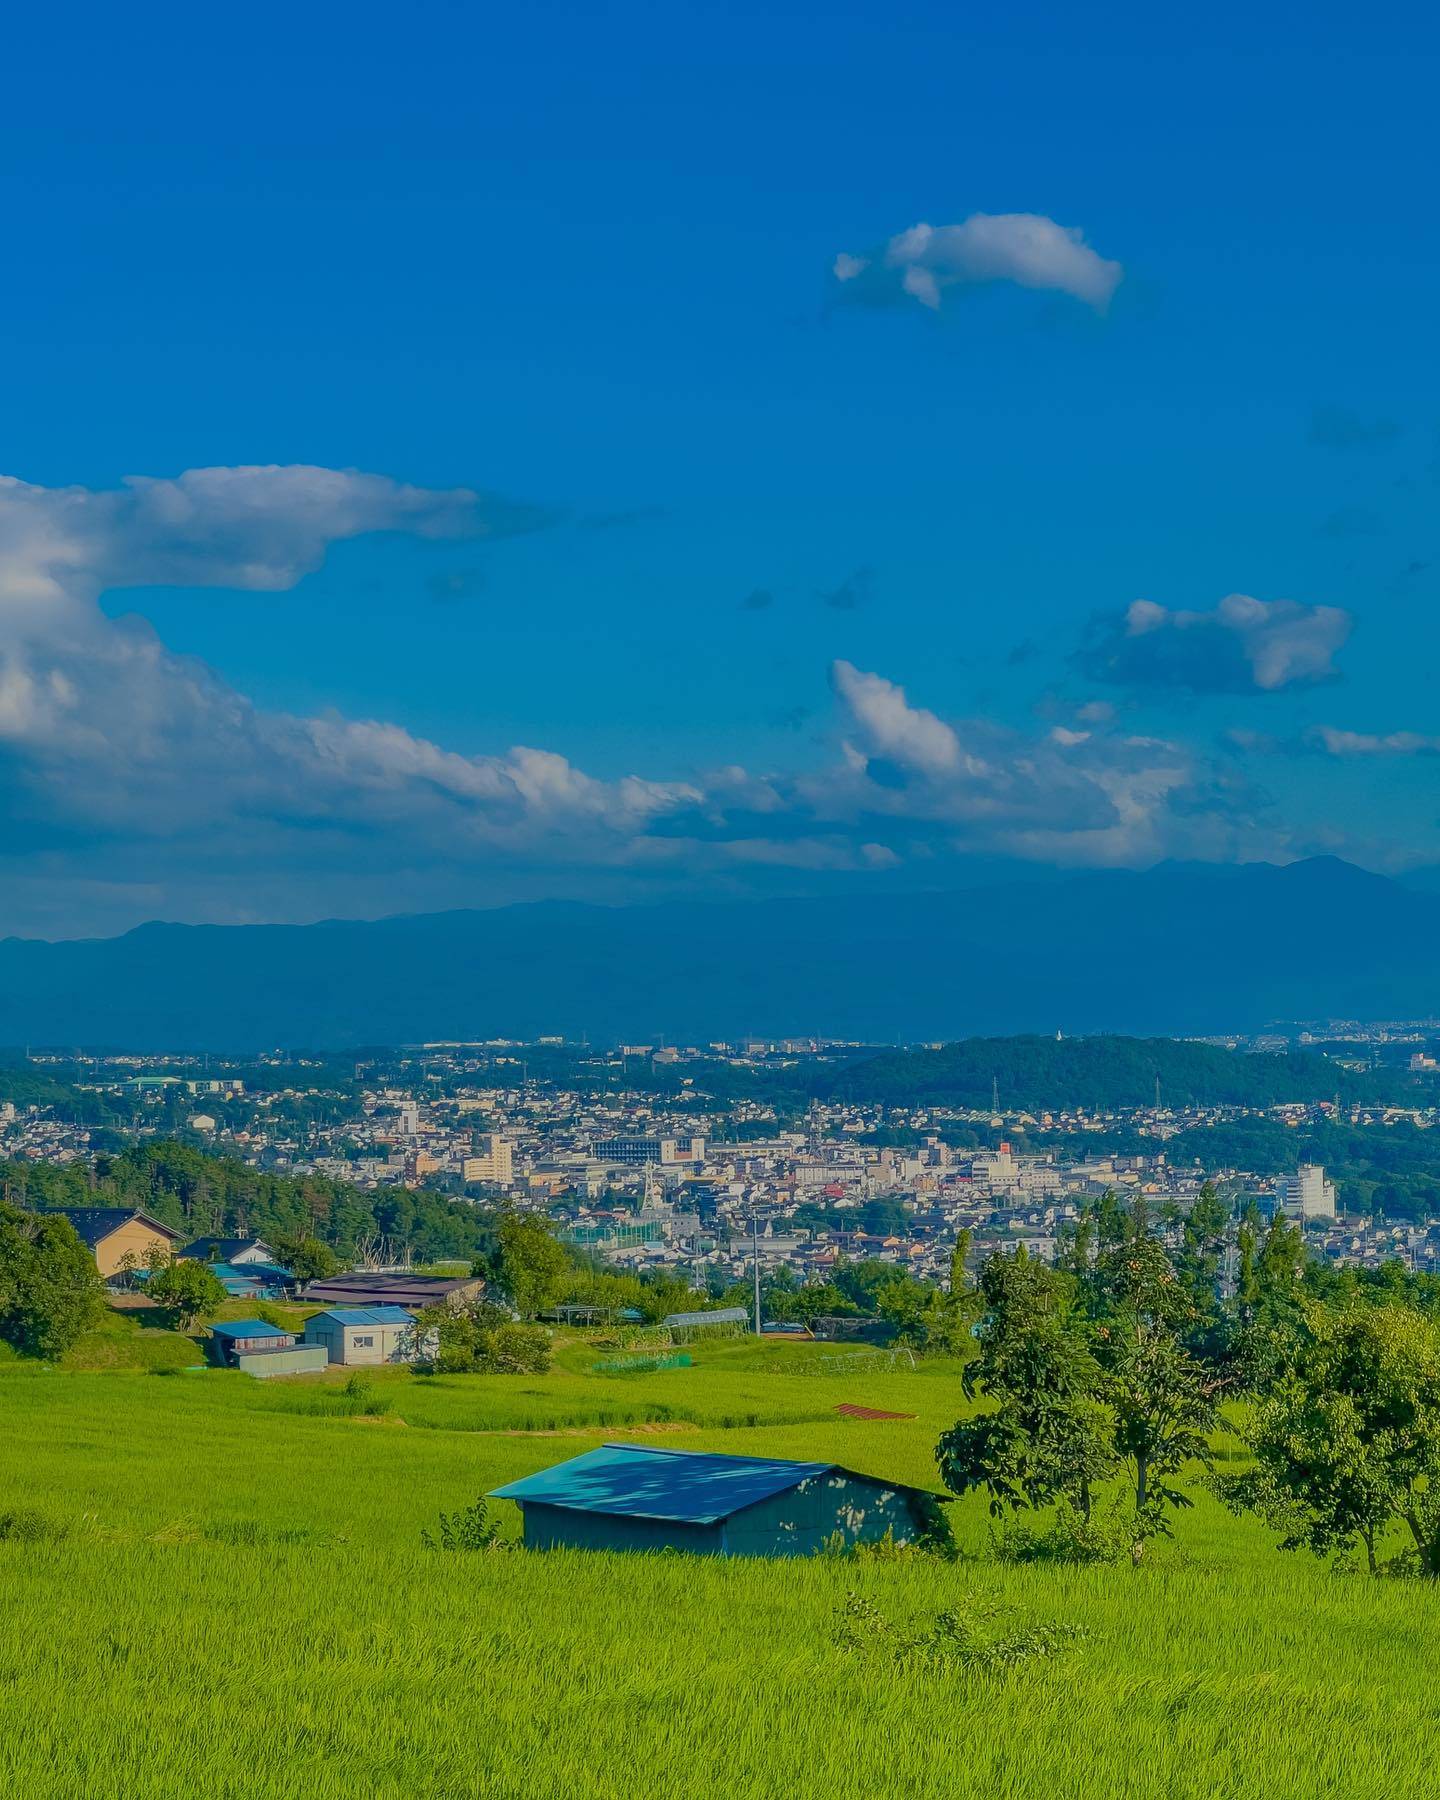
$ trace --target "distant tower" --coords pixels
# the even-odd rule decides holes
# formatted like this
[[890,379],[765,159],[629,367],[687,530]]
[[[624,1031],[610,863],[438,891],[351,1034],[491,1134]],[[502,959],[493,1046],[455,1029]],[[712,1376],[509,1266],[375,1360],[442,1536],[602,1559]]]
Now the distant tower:
[[817,1158],[821,1155],[822,1139],[821,1117],[818,1099],[812,1098],[807,1113],[807,1151],[812,1158]]
[[999,1113],[998,1082],[998,1075],[992,1075],[992,1112]]

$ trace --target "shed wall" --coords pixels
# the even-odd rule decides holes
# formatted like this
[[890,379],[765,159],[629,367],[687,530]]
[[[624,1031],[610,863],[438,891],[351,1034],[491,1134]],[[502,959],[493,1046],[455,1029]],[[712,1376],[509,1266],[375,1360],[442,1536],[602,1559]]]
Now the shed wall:
[[592,1513],[533,1502],[521,1502],[526,1547],[538,1549],[565,1547],[618,1551],[654,1552],[669,1549],[712,1555],[723,1553],[723,1531],[720,1525],[694,1525],[681,1522]]
[[246,1373],[260,1379],[305,1372],[313,1372],[327,1365],[321,1346],[297,1344],[287,1349],[276,1352],[248,1354],[241,1352],[236,1355],[234,1366]]
[[892,1530],[896,1542],[910,1541],[917,1533],[917,1522],[907,1495],[876,1481],[861,1480],[838,1473],[810,1478],[795,1488],[733,1514],[724,1524],[723,1549],[727,1555],[765,1556],[814,1555],[835,1532],[841,1533],[847,1543],[875,1541]]

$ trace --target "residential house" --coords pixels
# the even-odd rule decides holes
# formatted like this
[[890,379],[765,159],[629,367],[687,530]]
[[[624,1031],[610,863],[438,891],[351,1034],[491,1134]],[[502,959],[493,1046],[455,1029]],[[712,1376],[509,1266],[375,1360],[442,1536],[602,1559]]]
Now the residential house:
[[132,1268],[144,1267],[154,1255],[170,1261],[184,1235],[136,1208],[57,1208],[70,1221],[93,1256],[99,1273],[107,1280]]

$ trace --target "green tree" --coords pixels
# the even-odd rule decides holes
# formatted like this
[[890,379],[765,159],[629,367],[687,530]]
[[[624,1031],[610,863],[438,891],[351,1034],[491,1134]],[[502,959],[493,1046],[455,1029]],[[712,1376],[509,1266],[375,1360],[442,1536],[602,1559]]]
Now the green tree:
[[182,1329],[187,1330],[199,1320],[215,1314],[227,1298],[226,1290],[216,1275],[207,1265],[188,1259],[179,1259],[160,1267],[145,1284],[145,1294],[158,1305],[173,1312]]
[[523,1318],[531,1318],[555,1301],[570,1263],[566,1249],[556,1237],[549,1220],[540,1215],[507,1209],[497,1219],[494,1248],[481,1270],[509,1299]]
[[422,1350],[416,1365],[425,1373],[540,1373],[550,1368],[551,1336],[543,1327],[515,1322],[503,1308],[483,1300],[464,1307],[435,1306],[418,1313],[414,1326],[415,1340]]
[[102,1286],[92,1257],[69,1220],[59,1214],[37,1214],[0,1200],[0,1339],[23,1355],[57,1359],[97,1322],[102,1312]]
[[1072,1302],[1071,1285],[1065,1275],[1030,1259],[1022,1247],[1013,1257],[993,1256],[981,1271],[979,1290],[986,1312],[979,1328],[979,1356],[965,1371],[965,1389],[994,1403],[994,1410],[954,1424],[938,1441],[937,1458],[945,1484],[958,1494],[982,1487],[988,1494],[992,1513],[1067,1501],[1088,1521],[1096,1487],[1115,1467],[1114,1419],[1102,1395],[1103,1371],[1089,1348]]
[[267,1240],[280,1266],[290,1271],[301,1284],[326,1279],[336,1273],[341,1264],[330,1246],[308,1232],[270,1232]]
[[1397,1526],[1410,1536],[1410,1563],[1427,1578],[1440,1578],[1440,1324],[1416,1309],[1399,1305],[1357,1306],[1339,1312],[1312,1302],[1306,1309],[1303,1334],[1281,1345],[1285,1365],[1271,1392],[1255,1407],[1246,1434],[1257,1464],[1254,1470],[1219,1484],[1231,1507],[1253,1510],[1282,1532],[1282,1549],[1308,1548],[1321,1556],[1348,1547],[1363,1547],[1370,1572],[1379,1572],[1379,1543],[1386,1530]]
[[1218,1381],[1184,1346],[1180,1338],[1197,1316],[1192,1292],[1180,1278],[1166,1250],[1152,1234],[1144,1198],[1137,1195],[1122,1236],[1102,1249],[1086,1284],[1095,1325],[1096,1354],[1106,1376],[1101,1389],[1114,1415],[1114,1449],[1129,1465],[1133,1483],[1132,1556],[1139,1562],[1150,1537],[1170,1534],[1168,1510],[1193,1504],[1173,1480],[1192,1459],[1209,1468],[1211,1457],[1208,1436],[1215,1423]]

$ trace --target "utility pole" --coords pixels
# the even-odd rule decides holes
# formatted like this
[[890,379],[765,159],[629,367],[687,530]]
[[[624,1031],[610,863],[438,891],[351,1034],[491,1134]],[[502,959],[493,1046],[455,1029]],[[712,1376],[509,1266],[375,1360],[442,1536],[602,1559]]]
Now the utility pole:
[[759,1244],[758,1215],[752,1211],[752,1255],[754,1298],[754,1335],[762,1336],[761,1309],[761,1282],[759,1258]]

